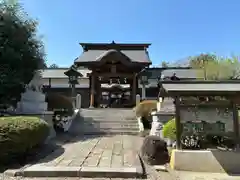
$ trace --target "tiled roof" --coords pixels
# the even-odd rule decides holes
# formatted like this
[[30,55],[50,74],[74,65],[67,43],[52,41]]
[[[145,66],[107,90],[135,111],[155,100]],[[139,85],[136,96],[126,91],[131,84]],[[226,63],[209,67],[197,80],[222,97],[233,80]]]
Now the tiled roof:
[[[160,77],[162,72],[166,78],[166,76],[172,76],[174,72],[175,72],[178,77],[184,79],[196,79],[201,78],[204,76],[200,76],[203,74],[201,70],[187,69],[168,69],[166,70],[154,68],[152,69],[150,68],[146,71],[149,71],[151,75],[149,76],[150,80],[148,81],[151,81],[151,79],[154,79],[154,83],[159,75]],[[66,75],[63,73],[69,69],[67,68],[47,68],[49,69],[45,69],[42,74],[43,78],[66,78]],[[88,76],[86,75],[92,71],[86,68],[82,68],[77,70],[83,75],[83,78],[87,78]]]
[[164,76],[165,77],[170,77],[175,73],[177,74],[175,75],[181,79],[203,79],[204,75],[203,77],[203,70],[191,69],[166,69],[168,70],[163,70],[162,73]]
[[184,68],[166,68],[168,69],[162,68],[149,68],[145,70],[147,71],[146,72],[150,73],[149,76],[150,79],[157,79],[157,78],[162,76],[163,73],[164,77],[170,77],[175,73],[177,74],[175,75],[181,79],[203,79],[203,70],[198,69]]
[[167,82],[167,83],[163,81],[163,87],[166,91],[171,93],[172,92],[224,92],[222,91],[231,92],[240,92],[240,82],[232,82],[224,83],[214,82],[210,83],[206,82],[195,82],[191,83],[177,82],[173,82],[171,83]]
[[[149,60],[148,52],[145,50],[120,50],[120,52],[127,56],[132,62],[145,63],[151,63],[150,58]],[[80,56],[80,57],[75,60],[75,63],[88,62],[94,62],[98,60],[105,54],[108,54],[105,52],[112,51],[110,50],[89,50],[85,52],[83,52]]]
[[[63,73],[69,69],[67,68],[62,68],[52,69],[51,68],[43,70],[42,75],[43,78],[67,78],[67,76]],[[92,72],[91,71],[87,69],[79,69],[78,72],[80,72],[83,76],[83,78],[86,78],[88,73]]]

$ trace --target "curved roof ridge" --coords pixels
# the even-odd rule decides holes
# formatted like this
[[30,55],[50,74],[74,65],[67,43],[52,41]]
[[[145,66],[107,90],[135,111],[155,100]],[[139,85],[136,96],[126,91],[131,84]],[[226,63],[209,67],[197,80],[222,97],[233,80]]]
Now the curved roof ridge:
[[100,60],[104,57],[114,52],[118,52],[117,51],[116,49],[111,49],[106,51],[101,54],[99,54],[101,55],[97,57],[96,60]]
[[130,60],[131,60],[128,56],[119,50],[115,49],[110,49],[104,52],[99,56],[95,59],[98,61],[100,61],[105,57],[111,54],[112,53],[119,53],[121,55],[126,57]]

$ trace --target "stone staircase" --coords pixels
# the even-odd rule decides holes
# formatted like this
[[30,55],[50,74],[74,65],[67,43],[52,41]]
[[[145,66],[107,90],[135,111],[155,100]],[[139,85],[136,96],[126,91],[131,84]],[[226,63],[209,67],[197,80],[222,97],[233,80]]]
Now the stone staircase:
[[167,114],[170,113],[174,113],[175,111],[174,99],[172,98],[167,98],[169,97],[165,98],[161,105],[161,110],[160,111]]
[[73,123],[71,128],[69,130],[70,133],[87,135],[108,134],[138,134],[139,130],[138,123],[135,117],[135,114],[132,109],[106,108],[99,108],[94,109],[81,109],[80,112],[79,116],[77,116]]

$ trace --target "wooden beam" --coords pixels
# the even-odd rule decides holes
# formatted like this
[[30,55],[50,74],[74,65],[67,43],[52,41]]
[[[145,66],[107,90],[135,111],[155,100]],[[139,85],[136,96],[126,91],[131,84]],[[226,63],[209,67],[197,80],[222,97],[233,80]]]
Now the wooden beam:
[[108,78],[113,77],[126,77],[131,78],[135,75],[132,73],[113,73],[115,74],[111,73],[95,73],[95,76],[110,77]]

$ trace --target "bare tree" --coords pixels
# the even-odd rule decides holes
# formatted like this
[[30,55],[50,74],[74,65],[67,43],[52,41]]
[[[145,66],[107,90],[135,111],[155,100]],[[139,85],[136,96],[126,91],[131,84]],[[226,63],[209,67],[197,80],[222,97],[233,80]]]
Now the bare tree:
[[60,67],[56,64],[52,64],[48,67],[51,68],[58,68]]

